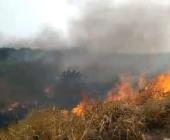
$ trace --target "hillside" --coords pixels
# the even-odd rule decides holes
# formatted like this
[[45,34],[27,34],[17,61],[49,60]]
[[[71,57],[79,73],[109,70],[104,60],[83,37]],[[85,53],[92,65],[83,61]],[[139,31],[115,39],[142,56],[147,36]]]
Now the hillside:
[[[170,79],[169,67],[168,61],[170,57],[170,54],[155,54],[151,56],[148,54],[125,54],[105,53],[101,54],[78,48],[62,50],[43,50],[21,49],[2,48],[0,51],[0,119],[1,128],[0,135],[0,140],[52,140],[56,139],[63,140],[87,140],[91,139],[98,140],[162,140],[170,136]],[[130,75],[123,72],[131,72]],[[80,100],[82,94],[84,100]],[[118,76],[123,73],[124,75]]]
[[[118,75],[128,73],[134,76],[134,77],[139,75],[144,72],[149,78],[154,76],[155,74],[169,70],[170,66],[169,64],[170,54],[156,54],[152,55],[148,54],[125,54],[109,52],[105,52],[101,53],[87,48],[77,48],[54,50],[26,49],[28,48],[15,49],[10,47],[8,48],[0,48],[0,101],[6,103],[10,103],[15,101],[24,102],[30,100],[35,100],[41,103],[47,103],[51,102],[55,103],[60,106],[69,106],[67,103],[66,98],[70,99],[70,95],[76,97],[77,93],[69,92],[70,89],[63,91],[62,89],[58,89],[60,79],[63,72],[69,70],[74,70],[79,71],[82,77],[83,84],[81,90],[85,90],[94,96],[98,98],[102,98],[107,91],[118,81]],[[57,95],[61,95],[59,100],[53,97],[52,101],[47,97],[46,92],[51,88],[51,94]],[[74,105],[78,103],[76,99],[76,101],[71,101]]]
[[0,138],[3,140],[48,140],[90,140],[88,139],[101,140],[99,139],[107,140],[163,140],[170,137],[170,85],[169,87],[170,79],[170,73],[164,73],[158,75],[144,86],[141,90],[132,87],[128,80],[124,79],[118,83],[116,87],[107,92],[106,96],[103,101],[94,100],[94,99],[87,97],[85,93],[83,95],[83,99],[78,105],[71,109],[58,108],[55,106],[48,108],[37,109],[33,111],[24,119],[19,121],[14,119],[11,124],[1,129],[0,134]]

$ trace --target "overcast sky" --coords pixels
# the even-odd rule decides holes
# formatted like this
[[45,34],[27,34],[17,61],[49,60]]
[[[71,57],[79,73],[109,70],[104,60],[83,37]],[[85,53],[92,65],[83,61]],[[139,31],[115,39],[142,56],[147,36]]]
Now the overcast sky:
[[58,29],[66,31],[67,29],[67,25],[71,18],[75,16],[76,16],[77,12],[76,6],[73,5],[71,1],[61,0],[0,0],[0,32],[6,34],[6,35],[19,36],[28,36],[33,33],[36,32],[45,26],[51,26]]
[[[0,0],[0,33],[13,36],[28,36],[40,30],[45,26],[51,26],[55,28],[63,31],[66,32],[69,24],[70,20],[75,17],[79,14],[77,7],[77,5],[84,2],[89,0]],[[155,1],[162,4],[166,4],[170,2],[170,0],[149,0],[151,1]],[[114,0],[117,4],[126,3],[131,0]]]

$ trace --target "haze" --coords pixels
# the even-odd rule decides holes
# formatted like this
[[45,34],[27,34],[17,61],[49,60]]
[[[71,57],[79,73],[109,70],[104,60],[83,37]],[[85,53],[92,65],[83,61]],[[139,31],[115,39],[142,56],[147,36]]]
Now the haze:
[[40,48],[48,48],[75,47],[85,46],[91,48],[102,48],[102,51],[127,52],[166,52],[170,50],[170,43],[169,39],[170,31],[170,21],[168,17],[170,16],[170,0],[154,0],[144,1],[140,0],[136,2],[135,0],[96,0],[92,1],[88,0],[32,0],[0,0],[0,45],[3,42],[14,42],[18,44],[26,44],[25,46]]

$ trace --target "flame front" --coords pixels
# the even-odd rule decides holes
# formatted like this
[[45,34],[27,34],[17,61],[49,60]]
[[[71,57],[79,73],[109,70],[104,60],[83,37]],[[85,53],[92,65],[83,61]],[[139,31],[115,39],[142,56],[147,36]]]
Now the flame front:
[[125,101],[129,102],[129,101],[133,100],[135,92],[135,91],[132,87],[130,78],[126,76],[122,75],[120,78],[120,81],[115,88],[113,87],[107,94],[106,98],[106,102],[109,101]]
[[170,95],[170,73],[164,73],[166,74],[162,74],[158,76],[151,82],[146,86],[146,93],[147,91],[149,95],[150,93],[154,99],[159,99],[159,100],[169,95]]
[[[120,77],[120,82],[107,93],[105,100],[105,102],[112,102],[110,101],[116,102],[124,102],[132,104],[135,103],[141,103],[139,102],[143,99],[145,99],[150,97],[156,100],[158,100],[162,99],[167,96],[170,95],[170,73],[165,73],[157,76],[150,82],[147,83],[144,75],[143,74],[139,77],[138,82],[136,88],[133,88],[131,80],[130,80],[131,78],[124,76]],[[83,99],[80,103],[80,104],[73,108],[72,112],[78,116],[83,116],[85,112],[87,105],[91,105],[91,102],[88,97],[84,94]],[[142,97],[147,97],[145,98]]]
[[117,90],[115,93],[114,89],[115,91],[114,87],[111,91],[108,92],[106,99],[106,101],[127,101],[131,99],[132,99],[134,91],[133,92],[133,88],[132,88],[130,83],[126,82],[120,82],[117,86]]
[[83,116],[85,111],[86,106],[90,103],[89,99],[84,93],[82,96],[83,98],[81,102],[75,107],[72,109],[72,112],[78,116]]
[[170,91],[170,73],[166,73],[168,74],[162,74],[156,78],[156,82],[154,83],[155,87],[156,87],[160,90],[165,93]]

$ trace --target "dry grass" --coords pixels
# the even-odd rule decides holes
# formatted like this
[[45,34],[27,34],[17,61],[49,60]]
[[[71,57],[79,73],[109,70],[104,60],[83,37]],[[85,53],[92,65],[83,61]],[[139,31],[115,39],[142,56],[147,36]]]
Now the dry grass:
[[1,130],[0,135],[0,140],[143,140],[148,138],[144,135],[154,134],[157,135],[157,132],[161,133],[160,139],[163,137],[167,137],[170,133],[170,96],[165,99],[160,101],[156,101],[153,99],[148,99],[145,103],[138,105],[129,105],[131,104],[117,102],[97,103],[91,106],[87,106],[83,117],[80,117],[74,114],[70,111],[60,109],[52,108],[47,109],[34,112],[27,117],[24,121],[17,123],[19,124],[11,125],[7,130]]

